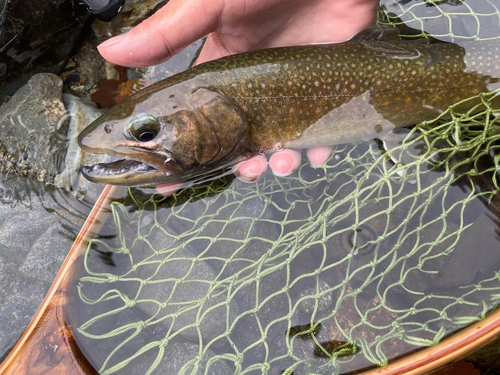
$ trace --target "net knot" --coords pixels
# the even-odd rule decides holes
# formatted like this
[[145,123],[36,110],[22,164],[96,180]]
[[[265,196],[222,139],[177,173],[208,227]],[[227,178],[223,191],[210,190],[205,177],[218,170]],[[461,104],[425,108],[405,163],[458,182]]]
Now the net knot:
[[158,346],[162,348],[166,347],[168,345],[169,341],[169,339],[168,338],[164,338],[159,341],[159,345]]
[[136,300],[131,300],[127,298],[126,302],[125,300],[125,305],[128,307],[134,307],[136,304],[137,303]]
[[139,331],[140,331],[144,330],[147,326],[147,325],[144,321],[140,321],[138,322],[137,323],[137,327]]

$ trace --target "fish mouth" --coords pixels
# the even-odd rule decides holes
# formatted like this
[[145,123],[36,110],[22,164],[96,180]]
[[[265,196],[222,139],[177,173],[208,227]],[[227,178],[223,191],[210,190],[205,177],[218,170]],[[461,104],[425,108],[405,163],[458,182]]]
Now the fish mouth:
[[171,173],[164,171],[160,171],[154,167],[145,163],[139,161],[126,159],[123,159],[112,162],[106,163],[100,163],[89,166],[82,167],[82,175],[92,182],[119,185],[131,186],[148,185],[164,182]]
[[[88,166],[82,166],[82,172],[83,176],[92,182],[98,183],[127,186],[151,186],[170,181],[174,181],[179,179],[178,175],[182,173],[183,169],[171,158],[149,152],[143,152],[141,157],[137,154],[135,159],[129,159],[125,158],[105,163],[99,163]],[[151,153],[155,156],[151,158]]]

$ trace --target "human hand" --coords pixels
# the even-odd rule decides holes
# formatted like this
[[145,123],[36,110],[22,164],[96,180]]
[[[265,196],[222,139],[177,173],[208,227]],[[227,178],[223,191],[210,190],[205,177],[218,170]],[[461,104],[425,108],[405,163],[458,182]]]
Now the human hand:
[[[274,47],[318,43],[342,42],[348,39],[358,32],[374,24],[378,0],[172,0],[151,17],[126,34],[112,38],[97,47],[104,58],[119,65],[128,66],[143,66],[157,64],[166,60],[203,36],[209,35],[196,63],[201,63],[228,55],[248,51]],[[255,181],[266,172],[268,165],[276,176],[286,176],[292,174],[301,164],[301,152],[293,150],[282,150],[271,155],[269,162],[262,156],[255,156],[236,165],[233,170],[240,179],[250,182]],[[307,150],[307,155],[312,166],[322,165],[328,158],[332,149],[327,147],[319,147]],[[175,191],[179,184],[168,183],[157,187],[159,191],[165,194]]]

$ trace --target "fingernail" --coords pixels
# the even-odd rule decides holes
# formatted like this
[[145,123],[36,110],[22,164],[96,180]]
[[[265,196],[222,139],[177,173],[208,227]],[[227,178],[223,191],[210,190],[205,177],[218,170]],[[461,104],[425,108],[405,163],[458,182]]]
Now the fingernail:
[[290,175],[297,170],[300,166],[301,160],[301,155],[299,151],[287,149],[285,150],[279,151],[272,155],[269,161],[269,165],[274,175],[280,177],[286,177]]
[[267,158],[259,156],[255,156],[238,164],[234,168],[234,173],[237,178],[242,181],[247,183],[254,182],[258,181],[265,173],[267,169]]
[[99,45],[98,48],[108,48],[117,44],[124,40],[127,35],[128,34],[123,34],[109,39]]

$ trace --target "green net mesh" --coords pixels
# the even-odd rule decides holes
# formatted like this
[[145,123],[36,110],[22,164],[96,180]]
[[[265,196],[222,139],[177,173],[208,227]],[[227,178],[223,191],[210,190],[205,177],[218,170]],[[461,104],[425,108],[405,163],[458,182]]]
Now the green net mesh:
[[[97,370],[104,374],[340,374],[386,364],[392,359],[419,348],[435,345],[445,336],[485,317],[500,301],[500,282],[498,240],[498,213],[500,125],[492,101],[498,92],[477,95],[483,104],[480,110],[459,113],[456,104],[438,118],[378,141],[338,146],[323,167],[314,169],[305,162],[295,175],[278,179],[269,174],[256,184],[245,184],[227,176],[201,186],[190,187],[167,198],[131,189],[126,197],[111,204],[112,216],[98,237],[90,241],[75,288],[75,300],[71,307],[77,342]],[[455,9],[480,21],[483,14],[461,1],[385,2],[385,9],[403,19],[413,19],[419,28],[428,26],[425,20],[455,22]],[[500,18],[491,1],[483,1],[492,9],[483,16]],[[456,36],[453,27],[442,36]],[[483,37],[479,27],[476,34],[463,37]]]

